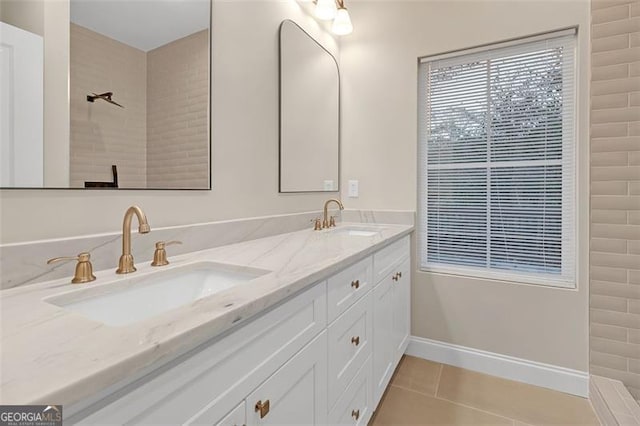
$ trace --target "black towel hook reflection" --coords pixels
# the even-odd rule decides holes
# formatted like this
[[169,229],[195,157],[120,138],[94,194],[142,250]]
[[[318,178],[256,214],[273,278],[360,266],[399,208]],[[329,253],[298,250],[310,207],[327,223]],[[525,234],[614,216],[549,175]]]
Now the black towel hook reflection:
[[112,100],[112,98],[113,92],[107,92],[100,94],[92,93],[92,95],[87,95],[87,101],[92,103],[97,99],[101,99],[109,103],[113,104],[122,108],[124,108],[124,106]]

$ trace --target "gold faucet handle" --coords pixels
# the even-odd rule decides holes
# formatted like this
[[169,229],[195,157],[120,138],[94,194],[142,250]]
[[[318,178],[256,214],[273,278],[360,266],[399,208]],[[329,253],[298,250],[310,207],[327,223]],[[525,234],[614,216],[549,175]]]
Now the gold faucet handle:
[[156,248],[154,254],[154,258],[150,266],[164,266],[169,264],[166,253],[165,247],[171,245],[182,244],[182,241],[171,241],[167,242],[163,241],[159,241],[154,244]]
[[50,264],[66,260],[78,260],[75,270],[75,274],[71,282],[75,284],[80,283],[85,283],[90,282],[95,280],[96,278],[93,274],[93,269],[92,265],[90,261],[90,253],[86,252],[82,252],[77,256],[58,257],[47,260],[47,264]]
[[181,244],[183,244],[182,241],[175,240],[173,241],[169,241],[167,242],[163,241],[159,241],[155,243],[156,249],[161,249],[167,246]]
[[335,227],[336,225],[335,216],[330,216],[329,228],[330,227]]
[[317,219],[313,219],[310,221],[314,223],[314,229],[315,231],[322,230],[322,222],[320,218],[315,218]]

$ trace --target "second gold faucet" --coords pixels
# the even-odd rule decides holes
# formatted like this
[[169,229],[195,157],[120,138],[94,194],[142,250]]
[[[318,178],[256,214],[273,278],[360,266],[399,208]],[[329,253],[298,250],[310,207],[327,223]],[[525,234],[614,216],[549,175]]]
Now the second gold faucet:
[[325,202],[323,211],[323,215],[322,228],[324,229],[335,226],[335,221],[334,217],[329,217],[328,212],[328,207],[330,203],[335,202],[338,206],[340,210],[344,210],[344,207],[341,201],[337,199],[330,199]]
[[116,271],[117,274],[125,274],[137,271],[136,270],[133,256],[131,252],[131,225],[134,214],[136,216],[139,224],[138,232],[142,234],[150,233],[151,229],[148,223],[146,216],[139,206],[132,206],[127,209],[123,221],[122,248],[122,254],[119,260],[119,265]]

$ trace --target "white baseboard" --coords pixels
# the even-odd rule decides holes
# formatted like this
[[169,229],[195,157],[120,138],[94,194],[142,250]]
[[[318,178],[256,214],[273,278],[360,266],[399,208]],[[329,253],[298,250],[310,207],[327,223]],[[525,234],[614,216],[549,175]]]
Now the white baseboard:
[[406,354],[432,361],[450,365],[499,377],[543,387],[583,397],[589,397],[589,373],[562,367],[485,351],[428,339],[412,336]]

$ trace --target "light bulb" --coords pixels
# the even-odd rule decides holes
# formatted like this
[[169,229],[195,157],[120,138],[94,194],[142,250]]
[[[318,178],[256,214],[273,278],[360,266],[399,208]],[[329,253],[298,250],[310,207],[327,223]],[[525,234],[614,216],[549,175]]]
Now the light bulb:
[[337,12],[332,28],[332,32],[337,35],[346,35],[352,33],[353,27],[349,14],[346,8],[340,7]]
[[330,20],[335,18],[337,13],[337,8],[335,0],[318,0],[315,9],[315,15],[318,19],[323,20]]

